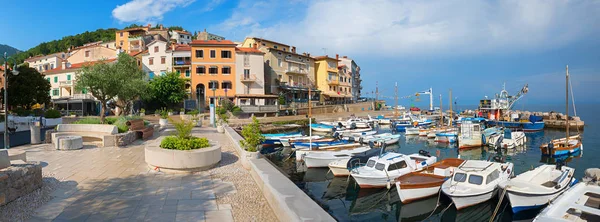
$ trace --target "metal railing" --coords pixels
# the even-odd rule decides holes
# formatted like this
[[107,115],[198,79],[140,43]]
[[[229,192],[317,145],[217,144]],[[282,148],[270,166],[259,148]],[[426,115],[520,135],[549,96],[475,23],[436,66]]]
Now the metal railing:
[[244,75],[240,76],[240,81],[243,82],[255,82],[257,79],[256,75],[252,74],[248,76]]
[[288,67],[287,73],[291,73],[304,74],[308,74],[308,70],[303,68],[293,67],[289,68]]
[[243,112],[250,113],[269,112],[277,112],[278,110],[278,106],[276,105],[259,105],[261,106],[255,105],[240,105],[239,107],[241,108]]
[[60,81],[59,84],[61,86],[71,86],[73,85],[73,81],[71,80],[68,80],[64,81]]

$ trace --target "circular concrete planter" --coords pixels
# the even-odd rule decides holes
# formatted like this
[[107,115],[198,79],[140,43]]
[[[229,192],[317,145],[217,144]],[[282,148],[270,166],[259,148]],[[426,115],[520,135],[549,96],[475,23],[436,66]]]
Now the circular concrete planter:
[[187,173],[205,170],[211,168],[219,163],[221,159],[221,146],[215,142],[211,141],[210,142],[212,146],[205,148],[193,150],[173,150],[160,148],[160,143],[164,137],[162,137],[154,142],[145,146],[145,161],[151,168],[166,172]]
[[159,119],[159,125],[162,126],[166,126],[168,123],[168,119],[161,119],[163,118]]

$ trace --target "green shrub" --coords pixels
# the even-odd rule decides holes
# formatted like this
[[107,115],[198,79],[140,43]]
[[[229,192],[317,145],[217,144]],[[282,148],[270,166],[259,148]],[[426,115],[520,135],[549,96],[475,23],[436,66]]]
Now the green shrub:
[[240,145],[250,152],[256,152],[257,150],[257,146],[261,144],[265,139],[260,130],[260,125],[258,120],[253,115],[252,119],[252,123],[249,124],[243,127],[242,131],[242,135],[245,139],[240,141]]
[[143,108],[141,108],[139,112],[141,113],[139,114],[145,114],[146,112],[147,111]]
[[44,115],[45,118],[60,118],[61,116],[61,115],[60,111],[54,109],[50,109],[46,111]]
[[180,114],[185,114],[185,109],[183,108],[180,109]]
[[18,116],[29,116],[31,113],[31,111],[20,107],[12,111]]
[[32,109],[32,114],[35,116],[44,116],[44,111],[41,109],[34,109],[33,111]]
[[194,109],[194,110],[189,111],[188,114],[194,116],[194,115],[198,115],[199,113],[199,111]]
[[88,117],[86,118],[80,119],[76,121],[75,121],[71,124],[101,124],[101,122],[99,118],[92,117]]
[[[113,125],[117,127],[119,133],[123,133],[128,131],[129,129],[127,125],[126,124],[127,121],[135,119],[141,119],[141,117],[137,116],[130,116],[132,117],[126,116],[128,117],[108,117],[105,119],[105,123],[111,125]],[[73,122],[73,124],[101,124],[100,119],[98,118],[91,117],[87,117]],[[145,121],[145,125],[146,125],[150,124]]]
[[210,146],[208,139],[204,138],[192,137],[186,138],[182,138],[175,136],[169,136],[164,138],[161,142],[160,147],[165,149],[184,150],[189,150],[205,148]]
[[183,139],[192,138],[191,133],[195,125],[195,123],[191,121],[186,121],[176,122],[172,119],[169,119],[169,121],[173,124],[175,128],[177,133],[177,137]]
[[168,110],[164,107],[156,111],[157,114],[159,114],[161,119],[167,119],[168,117],[168,112],[170,111],[166,111]]
[[240,116],[243,112],[241,108],[237,106],[234,106],[231,111],[234,116]]

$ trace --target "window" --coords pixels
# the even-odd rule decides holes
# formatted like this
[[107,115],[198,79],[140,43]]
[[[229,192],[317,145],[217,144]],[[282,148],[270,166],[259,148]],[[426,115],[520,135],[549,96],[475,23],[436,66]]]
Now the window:
[[67,75],[67,79],[68,81],[71,80],[71,75],[69,75],[71,74]]
[[85,57],[89,57],[90,53],[90,51],[85,51]]
[[381,163],[377,163],[375,167],[375,169],[380,170],[378,171],[382,171],[385,167],[385,165]]
[[196,69],[196,73],[199,74],[204,74],[206,73],[206,69],[205,66],[197,66]]
[[153,65],[153,57],[150,57],[149,60],[149,65]]
[[210,81],[208,84],[208,89],[214,89],[212,88],[217,89],[219,88],[218,85],[218,81]]
[[166,62],[166,57],[161,57],[161,64],[165,64]]
[[153,79],[155,75],[154,72],[153,73],[152,71],[148,73],[149,79],[152,80]]
[[244,55],[244,61],[243,59],[244,63],[244,66],[250,66],[250,61],[249,61],[250,59],[248,54],[246,52]]
[[472,184],[481,185],[483,181],[483,177],[478,175],[470,175],[469,178],[469,183]]
[[277,49],[279,47],[276,45],[274,45],[273,48]]
[[282,59],[280,58],[278,58],[278,67],[282,67]]
[[262,43],[262,46],[266,46],[266,44],[264,43]]
[[47,81],[50,82],[50,78],[46,78]]
[[466,179],[466,174],[464,173],[455,173],[453,180],[456,182],[464,182]]
[[209,74],[214,75],[218,74],[218,67],[216,66],[211,66],[209,69]]
[[59,96],[59,89],[53,89],[52,91],[52,95],[55,96]]
[[123,46],[123,41],[120,41],[120,46]]
[[250,77],[250,69],[244,69],[244,79],[249,79]]
[[180,70],[176,70],[176,73],[179,74],[182,72]]
[[497,179],[498,179],[500,174],[498,170],[494,170],[493,172],[486,177],[486,184],[488,184],[493,181]]
[[232,87],[232,86],[231,82],[222,82],[221,85],[222,88],[225,89],[231,89]]
[[182,35],[180,35],[180,38],[184,38],[184,36]]
[[376,161],[372,160],[368,160],[367,165],[367,167],[373,167],[375,165]]
[[231,53],[231,51],[221,51],[221,58],[232,58]]
[[388,167],[388,171],[390,171],[406,168],[407,166],[407,165],[405,161],[401,161],[401,162],[394,163],[389,165]]
[[54,78],[54,83],[57,83],[58,81],[58,77],[56,75]]
[[478,125],[473,125],[473,130],[476,132],[480,131],[480,126]]
[[283,48],[283,51],[287,51],[286,48]]
[[231,68],[228,66],[223,66],[222,69],[222,74],[231,74]]
[[216,58],[216,50],[210,50],[210,58]]
[[120,37],[123,37],[123,32],[118,33],[120,34]]
[[190,70],[185,70],[185,77],[188,77],[189,79],[190,75]]
[[203,50],[195,50],[196,59],[197,58],[203,58]]
[[50,64],[50,69],[54,69],[54,64]]

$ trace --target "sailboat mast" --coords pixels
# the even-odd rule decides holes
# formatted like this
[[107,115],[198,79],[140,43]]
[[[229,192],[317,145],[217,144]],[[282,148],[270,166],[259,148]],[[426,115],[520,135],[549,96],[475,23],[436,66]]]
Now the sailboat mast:
[[568,64],[566,67],[566,106],[566,134],[565,147],[568,147],[569,143],[569,127],[570,129],[569,120],[569,77]]
[[394,115],[394,119],[397,119],[398,113],[398,86],[396,81],[395,83],[395,100]]
[[440,93],[440,111],[439,109],[440,113],[440,127],[444,126],[443,125],[443,113],[442,100],[442,96]]
[[453,118],[452,100],[452,89],[450,89],[449,94],[449,113],[450,115],[449,126],[451,126]]

